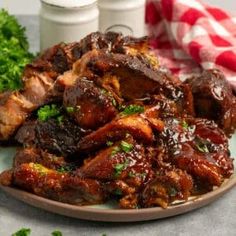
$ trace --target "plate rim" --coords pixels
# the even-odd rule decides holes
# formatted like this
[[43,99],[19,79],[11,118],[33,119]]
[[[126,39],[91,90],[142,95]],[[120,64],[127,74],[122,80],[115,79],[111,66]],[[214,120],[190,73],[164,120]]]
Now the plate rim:
[[78,206],[60,202],[42,197],[36,195],[32,193],[12,187],[8,187],[0,185],[0,189],[2,189],[5,193],[9,194],[13,197],[29,205],[45,210],[49,212],[74,218],[93,221],[110,222],[132,222],[145,221],[169,217],[186,213],[195,209],[200,208],[218,199],[219,198],[235,186],[236,186],[236,172],[231,177],[224,182],[221,186],[216,188],[216,189],[205,194],[200,195],[193,199],[191,199],[186,202],[168,207],[167,209],[162,209],[161,207],[157,207],[137,209],[111,209],[97,208],[86,206]]

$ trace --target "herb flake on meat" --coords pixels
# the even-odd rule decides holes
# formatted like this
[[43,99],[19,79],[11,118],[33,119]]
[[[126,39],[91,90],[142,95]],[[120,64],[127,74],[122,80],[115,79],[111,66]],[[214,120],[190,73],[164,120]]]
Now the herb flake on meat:
[[131,151],[132,151],[133,147],[133,145],[129,143],[125,142],[127,141],[122,141],[120,147],[121,145],[121,149],[125,152],[127,153]]
[[52,118],[60,117],[60,110],[58,106],[54,104],[50,104],[52,105],[46,105],[40,108],[37,113],[38,117],[39,120],[43,122],[44,122],[50,119],[51,118]]
[[126,107],[125,108],[121,113],[123,115],[130,115],[144,112],[144,108],[143,106],[135,105],[132,104]]

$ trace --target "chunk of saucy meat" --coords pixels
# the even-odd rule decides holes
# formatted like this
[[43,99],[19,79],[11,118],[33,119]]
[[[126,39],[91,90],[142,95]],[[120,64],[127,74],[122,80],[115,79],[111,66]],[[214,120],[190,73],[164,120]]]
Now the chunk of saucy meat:
[[104,187],[108,194],[119,199],[119,203],[121,208],[136,208],[140,205],[139,200],[139,193],[145,184],[152,178],[153,172],[151,165],[151,159],[146,155],[144,147],[142,144],[138,144],[130,135],[125,139],[116,143],[110,142],[107,144],[112,146],[110,146],[101,151],[99,151],[97,155],[86,162],[81,168],[76,171],[79,177],[87,178],[96,179],[104,183]]
[[116,101],[110,93],[106,90],[95,85],[94,82],[83,77],[84,78],[78,78],[75,83],[71,86],[67,87],[64,92],[63,102],[65,108],[70,116],[72,116],[76,122],[79,126],[85,129],[95,129],[109,122],[116,116],[117,112],[116,105]]
[[[200,179],[200,181],[196,181],[195,183],[207,182],[209,186],[220,186],[224,179],[232,175],[233,171],[233,161],[230,157],[230,154],[228,148],[228,141],[223,131],[221,131],[213,121],[197,118],[199,119],[189,118],[181,119],[169,118],[165,120],[166,127],[159,136],[160,143],[163,148],[165,153],[164,158],[164,162],[168,162],[183,170],[185,170],[196,180]],[[201,189],[201,185],[196,187]]]
[[78,75],[83,76],[92,77],[94,81],[102,87],[106,88],[109,92],[127,101],[144,98],[153,94],[162,94],[171,99],[174,100],[181,109],[189,114],[193,114],[192,94],[188,85],[187,84],[183,84],[178,80],[172,77],[168,74],[149,67],[141,60],[136,56],[126,55],[114,53],[109,54],[98,50],[93,50],[84,55],[79,61],[74,64],[74,70]]
[[[57,83],[58,77],[67,71],[72,69],[72,65],[86,53],[94,49],[103,49],[108,52],[117,51],[124,54],[128,53],[128,49],[137,48],[142,48],[142,52],[149,54],[149,48],[142,45],[147,45],[148,39],[146,38],[135,39],[131,37],[124,37],[120,34],[111,32],[104,34],[98,32],[94,32],[86,37],[79,42],[67,44],[61,43],[50,48],[37,57],[32,63],[27,65],[22,76],[23,85],[23,89],[19,91],[10,92],[9,96],[0,103],[0,141],[8,141],[19,127],[22,125],[32,112],[36,110],[41,106],[50,102],[61,100],[61,93],[63,93],[63,86],[58,92]],[[152,56],[150,56],[154,62],[156,59]]]
[[141,203],[143,207],[149,207],[160,206],[166,208],[173,202],[177,200],[187,201],[187,200],[190,195],[193,188],[193,181],[191,176],[187,172],[176,168],[172,167],[167,169],[160,169],[155,177],[151,181],[147,183],[142,193],[141,198]]
[[61,122],[56,119],[50,119],[44,122],[38,121],[35,127],[35,145],[43,150],[47,150],[52,153],[59,155],[62,155],[66,157],[75,154],[77,150],[77,142],[85,135],[89,132],[89,130],[85,130],[81,128],[71,120],[64,116]]
[[12,175],[12,185],[21,188],[38,195],[44,197],[55,200],[63,202],[77,205],[98,204],[104,202],[105,196],[102,185],[96,180],[80,178],[74,176],[68,172],[61,172],[51,169],[49,169],[40,164],[34,163],[25,163],[18,166],[13,170]]
[[233,133],[236,127],[236,98],[233,93],[232,88],[221,71],[215,69],[205,71],[199,76],[188,79],[185,83],[189,84],[191,88],[194,98],[194,104],[196,112],[197,117],[201,117],[213,120],[223,129],[225,133],[229,136]]

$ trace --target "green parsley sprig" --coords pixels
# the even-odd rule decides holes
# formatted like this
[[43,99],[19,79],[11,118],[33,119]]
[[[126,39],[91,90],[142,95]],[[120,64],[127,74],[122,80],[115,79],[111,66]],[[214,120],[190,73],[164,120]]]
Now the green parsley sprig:
[[121,113],[121,115],[126,115],[124,116],[128,115],[131,115],[139,113],[143,113],[144,111],[144,107],[142,106],[132,104],[128,106],[124,108],[124,109]]
[[16,90],[22,87],[21,75],[26,64],[28,64],[33,59],[33,55],[28,51],[29,45],[25,35],[25,28],[20,25],[17,20],[14,16],[9,15],[7,11],[3,9],[0,9],[0,92],[11,90]]
[[23,228],[21,229],[16,232],[11,235],[13,236],[30,236],[31,232],[31,229],[27,228]]
[[52,104],[50,105],[46,105],[40,108],[37,113],[38,117],[39,120],[43,122],[47,121],[51,118],[57,118],[60,123],[62,121],[61,117],[62,118],[61,114],[60,109],[56,104]]
[[124,169],[125,170],[126,169],[130,161],[127,159],[126,159],[124,163],[119,163],[114,166],[115,174],[116,177],[120,176]]

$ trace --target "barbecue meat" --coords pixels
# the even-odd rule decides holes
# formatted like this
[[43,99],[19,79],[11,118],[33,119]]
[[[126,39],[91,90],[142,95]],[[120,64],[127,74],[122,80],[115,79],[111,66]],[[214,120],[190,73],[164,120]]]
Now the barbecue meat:
[[97,180],[85,179],[81,179],[72,175],[68,173],[62,173],[45,167],[39,164],[33,163],[25,163],[15,168],[12,177],[13,181],[13,185],[24,189],[28,191],[44,197],[63,202],[79,205],[94,204],[98,204],[103,202],[105,198],[101,184]]
[[79,142],[77,146],[79,151],[86,151],[95,150],[100,147],[105,145],[107,141],[115,141],[124,138],[126,134],[130,134],[136,139],[145,143],[152,143],[154,139],[154,136],[151,128],[148,123],[145,119],[138,115],[129,116],[118,118],[109,123],[88,135],[82,138]]
[[84,164],[78,171],[79,175],[80,175],[86,178],[90,178],[106,180],[124,179],[130,176],[135,176],[148,175],[152,172],[151,168],[150,161],[145,155],[145,151],[143,146],[138,144],[130,136],[122,141],[118,142],[111,146],[101,151],[94,157],[89,161]]
[[[94,48],[104,49],[109,51],[113,48],[117,48],[120,53],[126,53],[126,49],[130,48],[139,48],[138,43],[141,49],[148,54],[148,47],[144,47],[143,45],[147,45],[147,38],[135,39],[127,37],[128,38],[123,38],[121,34],[112,33],[102,34],[97,32],[88,36],[80,42],[69,44],[59,44],[47,50],[37,58],[30,64],[26,66],[22,79],[24,85],[22,90],[8,94],[0,103],[0,141],[9,140],[16,130],[21,126],[34,110],[47,103],[60,100],[61,93],[63,92],[63,85],[61,88],[61,81],[57,82],[57,78],[65,72],[71,69],[73,64],[87,52]],[[154,62],[156,58],[150,55],[150,56]],[[122,50],[122,45],[126,46]]]
[[75,120],[79,126],[85,129],[95,129],[109,122],[116,116],[117,112],[116,105],[116,101],[110,93],[104,89],[100,88],[94,84],[94,82],[85,78],[79,78],[73,85],[66,88],[64,92],[64,96],[63,100],[64,106],[69,112],[68,112]]
[[82,136],[86,134],[86,131],[82,129],[78,126],[69,120],[65,118],[62,122],[59,123],[56,119],[51,119],[46,122],[38,122],[35,128],[35,143],[37,147],[43,149],[43,150],[47,150],[52,153],[65,156],[71,155],[75,153],[77,149],[77,144],[81,138]]
[[[15,139],[24,147],[16,152],[12,169],[0,174],[0,185],[20,188],[43,197],[76,205],[97,204],[116,199],[121,209],[132,209],[160,206],[164,208],[175,203],[176,200],[187,201],[189,196],[208,192],[219,186],[234,173],[233,161],[230,155],[226,134],[230,135],[236,127],[236,100],[232,90],[221,73],[215,70],[205,71],[197,78],[192,78],[183,83],[167,71],[160,68],[158,60],[149,50],[147,38],[123,37],[120,33],[109,32],[105,34],[97,32],[89,35],[79,42],[68,44],[61,43],[47,50],[32,63],[26,66],[23,77],[24,88],[19,91],[0,94],[0,142],[7,141],[15,135]],[[52,105],[39,110],[37,110],[46,104]]]
[[57,119],[50,119],[47,121],[41,121],[35,120],[26,122],[18,131],[15,137],[17,141],[25,146],[30,147],[34,146],[40,149],[49,151],[51,153],[65,156],[72,155],[76,152],[77,144],[82,137],[90,132],[89,130],[85,130],[81,128],[72,121],[67,117],[63,115],[63,119],[60,123]]
[[29,147],[31,148],[27,148],[21,149],[17,151],[15,156],[14,159],[13,167],[16,168],[22,164],[29,163],[37,163],[42,165],[50,169],[52,169],[56,170],[67,165],[67,162],[66,162],[64,157],[54,155],[40,149],[35,148],[33,147]]
[[213,186],[220,186],[225,176],[228,177],[233,173],[233,161],[229,155],[227,139],[225,135],[217,126],[214,122],[206,120],[192,118],[183,120],[174,118],[165,119],[165,130],[160,134],[159,138],[167,153],[165,161],[175,165],[179,168],[186,171],[194,177],[207,181]]
[[28,120],[30,121],[25,121],[25,122],[18,130],[15,136],[15,138],[20,144],[24,144],[26,146],[30,146],[35,144],[35,128],[37,124],[37,121],[35,120]]
[[181,90],[182,89],[178,88],[178,84],[174,84],[174,80],[166,74],[148,67],[143,61],[136,57],[129,55],[120,54],[116,53],[112,53],[108,54],[102,51],[97,50],[93,50],[84,55],[81,59],[74,64],[74,70],[77,74],[82,75],[89,75],[94,74],[98,76],[103,76],[107,73],[112,74],[118,77],[120,86],[120,95],[126,99],[144,98],[147,94],[158,93],[163,93],[174,99],[178,99],[181,95]]
[[204,71],[200,76],[191,78],[185,82],[190,85],[194,98],[194,104],[196,112],[197,117],[201,117],[213,120],[224,130],[227,135],[231,135],[234,131],[236,127],[236,98],[233,93],[232,89],[230,85],[225,78],[225,76],[218,70],[215,69],[213,70]]
[[151,163],[151,159],[146,155],[144,147],[136,142],[130,135],[126,139],[115,143],[115,144],[99,152],[96,156],[92,158],[84,164],[81,168],[77,170],[77,175],[86,178],[96,179],[104,182],[104,189],[109,193],[119,198],[119,203],[122,208],[137,208],[139,204],[138,194],[148,180],[152,178],[153,174],[153,171]]
[[160,206],[166,208],[172,202],[176,200],[182,200],[186,201],[190,195],[193,187],[193,181],[191,176],[180,169],[176,169],[174,168],[169,170],[163,170],[159,171],[157,176],[147,184],[142,193],[142,205],[145,207],[149,207]]

